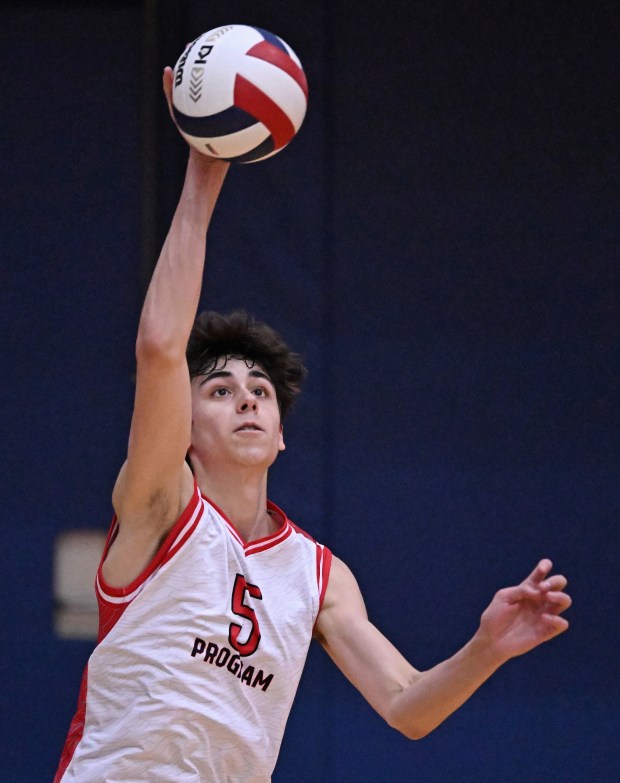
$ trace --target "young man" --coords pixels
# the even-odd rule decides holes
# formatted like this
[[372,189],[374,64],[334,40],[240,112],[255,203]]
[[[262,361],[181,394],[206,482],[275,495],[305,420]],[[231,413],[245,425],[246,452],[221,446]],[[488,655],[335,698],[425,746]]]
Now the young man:
[[[229,317],[203,315],[193,327],[202,281],[206,233],[228,165],[191,151],[181,197],[146,297],[138,331],[136,396],[127,456],[113,492],[115,515],[95,584],[100,605],[100,637],[84,674],[78,705],[55,781],[147,781],[154,783],[193,781],[260,783],[269,782],[311,637],[317,638],[340,669],[388,723],[410,738],[424,737],[456,709],[504,662],[565,631],[569,623],[560,615],[570,604],[564,576],[550,575],[552,563],[543,559],[521,584],[498,592],[481,618],[479,629],[469,643],[451,658],[425,672],[416,671],[369,621],[359,589],[348,567],[298,528],[267,499],[267,471],[284,446],[282,420],[303,380],[304,368],[273,331],[239,312]],[[171,71],[166,68],[163,87],[170,101]]]

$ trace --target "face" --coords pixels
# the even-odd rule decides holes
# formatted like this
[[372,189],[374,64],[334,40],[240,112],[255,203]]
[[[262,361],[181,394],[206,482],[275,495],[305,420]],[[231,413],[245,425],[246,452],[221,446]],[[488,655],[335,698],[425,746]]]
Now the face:
[[259,365],[249,367],[243,359],[229,358],[218,362],[214,370],[205,375],[194,377],[191,382],[192,396],[192,436],[190,455],[200,461],[208,470],[210,462],[268,469],[284,446],[280,416],[275,389],[269,377]]

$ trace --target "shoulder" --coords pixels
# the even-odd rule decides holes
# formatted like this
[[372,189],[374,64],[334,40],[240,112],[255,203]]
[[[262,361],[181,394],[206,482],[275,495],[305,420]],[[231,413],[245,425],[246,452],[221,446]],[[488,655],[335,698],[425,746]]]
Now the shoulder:
[[169,536],[198,504],[200,496],[190,469],[184,470],[180,490],[172,503],[169,498],[153,497],[152,502],[141,508],[133,507],[128,508],[118,501],[118,494],[122,494],[125,471],[125,466],[119,476],[113,497],[116,524],[102,563],[102,574],[111,586],[121,586],[126,585],[139,577],[151,562]]
[[332,556],[330,578],[325,601],[325,608],[327,609],[343,601],[361,599],[361,592],[356,579],[353,573],[343,560],[335,556]]
[[349,621],[359,618],[364,620],[368,618],[361,591],[356,579],[351,570],[340,558],[332,556],[329,577],[321,610],[319,614],[315,628],[315,635],[322,641],[331,637],[335,628],[345,617]]

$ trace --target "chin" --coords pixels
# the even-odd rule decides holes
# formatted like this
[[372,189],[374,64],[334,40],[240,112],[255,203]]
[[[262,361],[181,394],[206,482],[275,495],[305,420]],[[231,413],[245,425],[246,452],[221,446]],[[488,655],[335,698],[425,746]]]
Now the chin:
[[245,450],[241,453],[237,454],[237,458],[239,463],[247,467],[262,467],[267,470],[272,465],[278,455],[271,453],[266,454],[263,450]]

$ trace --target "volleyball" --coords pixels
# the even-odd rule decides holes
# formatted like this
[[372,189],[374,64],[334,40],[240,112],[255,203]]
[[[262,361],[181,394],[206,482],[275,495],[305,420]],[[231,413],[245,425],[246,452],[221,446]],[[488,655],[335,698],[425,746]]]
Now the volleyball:
[[308,91],[306,78],[299,59],[289,45],[277,36],[259,28],[245,25],[227,25],[206,32],[187,46],[174,68],[172,97],[173,113],[180,132],[190,145],[213,157],[241,163],[255,162],[272,156],[288,145],[300,128],[306,112]]

